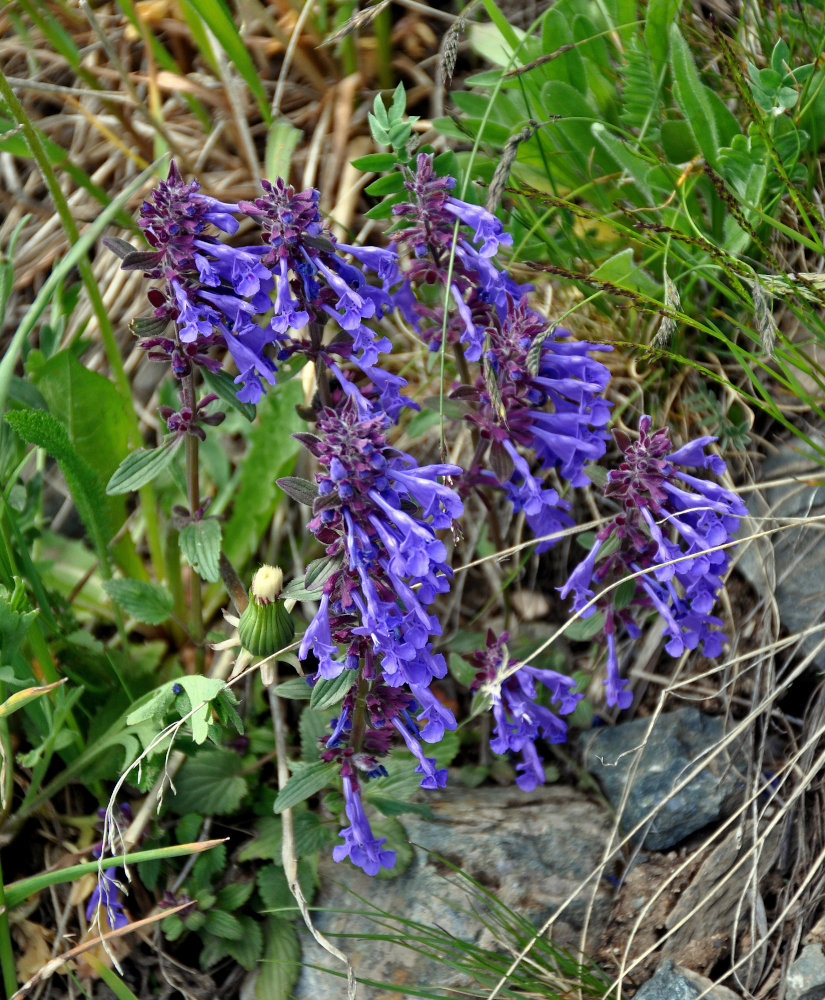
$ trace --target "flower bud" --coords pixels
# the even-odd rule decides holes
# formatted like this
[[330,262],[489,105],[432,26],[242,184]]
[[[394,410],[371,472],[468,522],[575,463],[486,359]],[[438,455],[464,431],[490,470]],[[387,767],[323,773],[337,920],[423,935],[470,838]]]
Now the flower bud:
[[282,649],[293,640],[295,632],[294,622],[279,598],[283,585],[283,574],[281,568],[264,565],[254,575],[249,594],[250,600],[239,621],[238,631],[242,647],[256,656],[268,656]]

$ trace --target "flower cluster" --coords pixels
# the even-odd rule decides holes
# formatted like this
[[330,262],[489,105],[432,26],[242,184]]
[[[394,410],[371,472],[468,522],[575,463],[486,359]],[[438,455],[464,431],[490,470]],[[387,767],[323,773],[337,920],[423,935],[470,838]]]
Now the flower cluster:
[[[632,639],[639,635],[635,612],[657,612],[664,622],[663,633],[668,639],[665,649],[674,656],[701,646],[705,656],[717,657],[727,637],[718,628],[722,621],[711,613],[730,559],[730,545],[746,508],[737,496],[706,477],[689,474],[684,467],[706,470],[718,476],[726,472],[723,459],[704,450],[715,438],[703,436],[674,451],[666,429],[651,432],[652,418],[643,415],[639,423],[639,438],[634,443],[620,431],[613,434],[624,456],[619,468],[608,472],[604,495],[618,504],[621,510],[599,531],[589,554],[574,570],[560,590],[562,597],[573,595],[573,608],[585,617],[601,612],[608,651],[606,689],[608,703],[626,709],[633,699],[620,675],[616,649],[616,630],[621,625]],[[618,605],[615,587],[594,599],[594,589],[634,576],[632,597]]]
[[371,874],[390,857],[370,835],[360,800],[359,772],[368,777],[380,773],[379,757],[389,749],[388,737],[395,729],[417,758],[422,787],[442,786],[447,778],[421,750],[420,740],[436,744],[456,724],[453,716],[430,689],[431,682],[447,673],[445,658],[432,650],[432,637],[441,634],[437,618],[428,610],[438,594],[446,592],[451,575],[445,543],[436,535],[462,513],[462,502],[439,478],[460,473],[459,467],[445,464],[418,466],[411,456],[388,447],[386,432],[391,420],[385,414],[365,417],[351,398],[338,409],[324,408],[318,415],[315,435],[298,435],[319,462],[314,516],[308,527],[324,546],[327,557],[341,564],[324,585],[319,609],[303,636],[298,655],[305,660],[312,651],[318,664],[316,678],[337,678],[345,669],[353,671],[353,684],[326,745],[328,759],[340,759],[350,826],[341,832],[347,849],[337,848],[336,859],[348,856]]
[[[609,380],[609,369],[591,357],[592,352],[609,350],[607,346],[562,339],[570,336],[565,330],[550,330],[546,321],[528,305],[531,286],[518,284],[491,262],[500,245],[512,242],[497,219],[485,210],[450,197],[454,179],[434,175],[432,156],[420,154],[405,183],[412,199],[393,208],[400,221],[393,238],[415,255],[404,274],[410,283],[449,287],[452,309],[445,318],[443,302],[424,304],[419,295],[410,317],[432,350],[441,348],[443,330],[458,354],[459,369],[467,374],[466,383],[456,386],[450,395],[468,405],[467,419],[475,429],[476,451],[461,483],[465,490],[497,486],[504,490],[515,511],[523,511],[535,536],[549,537],[571,523],[569,503],[545,482],[547,471],[554,469],[574,487],[589,484],[584,465],[604,455],[610,404],[602,396]],[[456,221],[475,230],[471,243],[460,230],[456,236]],[[473,378],[469,373],[468,363],[481,362],[481,371]],[[539,552],[551,544],[550,538],[539,545]]]
[[[521,753],[522,761],[516,765],[516,782],[523,791],[530,791],[545,781],[543,762],[536,749],[536,740],[541,736],[547,743],[561,743],[567,738],[567,724],[558,716],[570,714],[583,696],[575,690],[576,681],[551,669],[540,669],[510,658],[507,649],[508,633],[504,632],[497,639],[492,630],[488,630],[485,649],[474,653],[471,660],[477,671],[472,687],[488,697],[495,722],[494,735],[490,742],[491,749],[498,754]],[[555,711],[540,702],[543,688],[547,699],[558,707]]]
[[[281,179],[261,182],[260,196],[232,204],[201,195],[196,182],[185,184],[175,166],[143,206],[140,222],[152,249],[140,252],[120,245],[125,267],[138,268],[161,283],[148,294],[155,313],[138,324],[150,357],[167,361],[183,388],[180,410],[161,409],[170,431],[192,446],[220,416],[205,413],[210,394],[197,403],[193,373],[221,367],[213,353],[222,347],[235,361],[239,400],[255,403],[276,380],[277,365],[298,354],[315,366],[318,393],[307,413],[314,429],[297,436],[317,461],[316,481],[280,480],[284,492],[313,508],[308,528],[325,550],[319,606],[300,643],[299,658],[312,667],[311,684],[352,679],[321,748],[322,759],[339,765],[347,821],[332,857],[350,860],[370,875],[393,865],[396,856],[372,830],[362,799],[363,784],[386,773],[383,762],[395,740],[409,747],[423,788],[443,788],[448,774],[422,746],[437,743],[457,722],[433,689],[448,667],[434,645],[442,630],[432,607],[450,587],[451,571],[443,533],[462,515],[465,500],[476,494],[489,509],[492,489],[523,514],[542,551],[573,521],[567,489],[589,485],[587,466],[606,454],[609,369],[596,356],[610,347],[576,340],[548,323],[531,305],[532,286],[519,283],[493,260],[513,240],[493,214],[454,196],[455,179],[437,175],[433,156],[421,153],[404,171],[408,199],[394,206],[393,241],[385,250],[340,243],[321,217],[317,190],[297,191]],[[684,465],[722,473],[722,460],[704,453],[709,437],[674,451],[664,430],[651,433],[651,418],[642,417],[638,442],[615,435],[625,459],[608,477],[605,494],[620,510],[600,532],[590,553],[560,590],[585,615],[601,614],[608,647],[607,701],[625,708],[631,697],[618,673],[616,628],[638,636],[637,613],[659,612],[672,655],[701,645],[707,655],[718,654],[724,638],[711,611],[729,561],[725,546],[745,509],[737,497],[705,478],[687,474]],[[520,754],[517,783],[527,791],[545,780],[536,740],[559,742],[567,736],[565,720],[580,698],[572,678],[510,659],[506,635],[489,634],[485,650],[475,653],[475,688],[489,698],[495,721],[493,751]],[[390,445],[387,435],[411,401],[403,393],[407,381],[381,365],[392,349],[380,321],[396,309],[432,350],[451,351],[459,377],[449,393],[469,426],[473,454],[464,465],[423,463]],[[266,620],[254,600],[242,630],[246,649],[263,651],[292,639],[292,624],[282,604],[273,605]],[[235,235],[241,216],[256,222],[261,238],[239,248],[226,245],[211,229]],[[594,600],[594,589],[636,573],[629,601],[611,589]],[[98,897],[117,916],[113,879],[98,885]],[[282,579],[276,576],[272,603],[279,599]]]

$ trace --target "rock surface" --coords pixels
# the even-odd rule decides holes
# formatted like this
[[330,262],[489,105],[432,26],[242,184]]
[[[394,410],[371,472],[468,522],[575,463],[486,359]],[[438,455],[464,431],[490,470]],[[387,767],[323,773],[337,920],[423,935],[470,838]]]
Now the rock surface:
[[[372,879],[347,863],[337,864],[328,859],[321,864],[322,889],[314,904],[315,925],[353,958],[357,978],[392,983],[398,987],[447,989],[464,986],[469,981],[444,964],[400,945],[358,939],[359,934],[404,933],[403,924],[389,927],[352,910],[368,911],[370,901],[392,916],[412,920],[490,949],[503,949],[474,913],[480,906],[463,888],[464,882],[445,864],[426,852],[435,852],[467,873],[510,910],[539,926],[572,895],[576,896],[553,923],[553,941],[575,950],[595,885],[597,889],[589,924],[589,943],[602,935],[610,909],[611,887],[605,880],[591,882],[583,892],[579,887],[599,866],[610,825],[607,814],[576,789],[551,787],[526,794],[515,788],[449,789],[427,796],[435,818],[429,820],[409,813],[402,818],[415,852],[409,868],[396,879]],[[309,964],[340,972],[342,968],[304,932],[302,939],[304,969],[294,993],[296,1000],[341,1000],[343,980]],[[361,985],[359,1000],[398,1000],[399,993]]]
[[622,827],[626,833],[647,820],[649,825],[642,831],[644,848],[658,850],[667,849],[726,813],[742,787],[742,778],[726,750],[719,753],[685,787],[669,798],[670,794],[696,766],[700,760],[724,736],[724,719],[704,715],[690,706],[658,717],[649,736],[650,719],[644,718],[582,734],[579,741],[585,752],[585,765],[602,786],[612,806],[619,811],[628,781],[633,781],[622,814]]
[[[748,496],[747,502],[753,520],[743,525],[740,535],[747,535],[780,525],[773,520],[780,518],[800,518],[810,521],[809,525],[789,525],[769,536],[749,541],[737,555],[737,565],[758,593],[775,597],[781,623],[790,634],[821,623],[825,592],[821,568],[825,559],[825,535],[817,518],[825,517],[825,488],[810,481],[822,479],[822,467],[799,453],[800,442],[795,438],[792,443],[786,443],[760,467],[760,480],[766,481],[796,477],[799,481],[765,488]],[[806,637],[801,643],[804,653],[816,653],[813,663],[820,668],[825,667],[825,633],[819,632]],[[821,438],[816,438],[821,445],[825,445]]]
[[738,1000],[738,996],[731,990],[723,986],[713,984],[711,980],[675,964],[670,960],[666,960],[660,966],[653,977],[644,984],[635,995],[634,1000],[694,1000],[701,995],[704,1000]]
[[785,986],[785,994],[786,1000],[821,1000],[825,995],[825,953],[819,944],[810,944],[805,946],[789,969]]

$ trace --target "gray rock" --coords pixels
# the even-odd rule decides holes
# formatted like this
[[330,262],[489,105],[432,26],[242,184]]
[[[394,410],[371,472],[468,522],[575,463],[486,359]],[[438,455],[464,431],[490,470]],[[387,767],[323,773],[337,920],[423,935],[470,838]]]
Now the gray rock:
[[[747,501],[752,518],[743,524],[739,534],[744,537],[760,530],[768,530],[779,525],[773,519],[784,518],[810,519],[810,524],[789,525],[767,537],[752,540],[734,552],[738,566],[760,596],[771,595],[775,597],[781,623],[789,633],[800,631],[822,622],[825,605],[825,587],[821,568],[825,559],[825,535],[815,518],[825,515],[825,487],[810,483],[822,477],[824,468],[799,453],[800,442],[796,440],[786,443],[762,465],[759,475],[762,481],[796,478],[800,480],[763,489],[748,496]],[[814,663],[821,668],[825,667],[825,633],[815,633],[802,640],[801,647],[805,654],[816,652]],[[814,434],[814,439],[825,447],[825,442]]]
[[788,971],[785,987],[785,994],[786,1000],[823,1000],[825,996],[825,955],[821,946],[817,944],[810,944],[805,946]]
[[[408,919],[490,950],[504,951],[502,941],[488,930],[479,916],[490,922],[490,909],[468,895],[465,881],[427,851],[435,852],[479,882],[496,900],[538,927],[572,895],[576,897],[560,914],[552,930],[555,943],[578,950],[579,935],[595,885],[576,895],[580,885],[599,866],[610,825],[606,812],[575,789],[551,787],[525,794],[516,788],[448,789],[427,795],[435,817],[431,820],[407,813],[402,818],[415,852],[409,868],[396,879],[372,879],[347,863],[321,862],[322,889],[312,908],[317,927],[352,958],[358,978],[390,983],[400,988],[461,989],[471,981],[447,965],[397,944],[359,939],[361,935],[386,932],[404,934],[403,925],[365,916],[371,902],[391,916]],[[303,970],[293,996],[298,1000],[338,1000],[345,995],[341,980],[322,969],[341,971],[342,967],[306,934],[302,934]],[[599,939],[609,917],[612,887],[598,882],[589,925],[589,944]],[[359,1000],[398,1000],[399,994],[360,984]]]
[[618,810],[632,772],[632,783],[622,815],[622,827],[628,832],[646,819],[650,825],[643,833],[643,847],[657,850],[667,849],[727,812],[743,786],[743,780],[727,752],[720,753],[685,787],[668,799],[670,793],[697,764],[702,756],[723,738],[724,719],[704,715],[694,708],[687,707],[659,716],[643,748],[650,720],[645,718],[582,734],[579,741],[584,746],[586,767],[600,782],[612,806]]
[[738,1000],[737,995],[728,988],[715,984],[705,977],[677,965],[670,960],[666,960],[659,967],[653,977],[644,984],[635,995],[635,1000],[694,1000],[701,995],[707,1000]]

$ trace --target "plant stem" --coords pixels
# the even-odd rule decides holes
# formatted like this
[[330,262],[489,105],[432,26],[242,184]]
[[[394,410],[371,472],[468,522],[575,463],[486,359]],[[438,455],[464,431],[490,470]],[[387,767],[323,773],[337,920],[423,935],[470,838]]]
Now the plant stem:
[[17,983],[14,958],[10,933],[10,927],[3,883],[2,867],[0,864],[0,967],[2,971],[3,983],[6,996],[10,997],[17,991]]
[[[201,578],[193,568],[190,579],[190,618],[192,639],[195,644],[195,665],[198,673],[203,673],[205,662],[204,637],[205,633],[203,618],[202,593]],[[198,459],[199,455],[199,441],[196,435],[187,433],[185,439],[187,495],[190,515],[195,518],[200,508],[199,479]],[[194,371],[182,380],[183,403],[195,413],[197,405]]]

